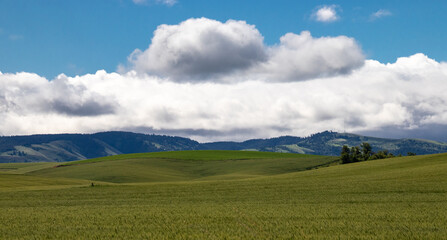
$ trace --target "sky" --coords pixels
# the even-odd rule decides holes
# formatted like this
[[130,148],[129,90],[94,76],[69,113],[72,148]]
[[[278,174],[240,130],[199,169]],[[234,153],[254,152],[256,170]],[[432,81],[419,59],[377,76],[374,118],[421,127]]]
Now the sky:
[[372,136],[396,138],[423,138],[447,142],[447,59],[446,42],[447,2],[441,1],[368,1],[279,1],[149,0],[0,0],[0,135],[15,135],[49,133],[84,133],[118,130],[184,136],[200,141],[241,140],[289,135],[304,136],[327,130],[365,134]]

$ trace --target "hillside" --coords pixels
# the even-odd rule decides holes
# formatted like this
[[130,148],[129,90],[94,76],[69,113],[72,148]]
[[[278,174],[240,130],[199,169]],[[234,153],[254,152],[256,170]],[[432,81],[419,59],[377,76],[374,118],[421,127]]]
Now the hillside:
[[244,150],[309,154],[335,156],[339,155],[342,145],[356,146],[364,142],[370,143],[374,151],[387,150],[396,155],[400,154],[405,155],[410,151],[419,155],[447,152],[447,144],[433,141],[414,139],[389,139],[370,137],[346,133],[339,133],[326,131],[302,138],[290,136],[266,139],[254,139],[241,142],[222,142],[200,143],[186,138],[123,132],[107,132],[92,134],[65,134],[0,137],[0,162],[56,162],[71,161],[122,154],[168,151],[189,150]]
[[272,175],[307,170],[318,166],[329,165],[338,159],[334,157],[310,155],[261,152],[227,151],[177,151],[175,152],[165,152],[134,154],[123,155],[71,162],[54,167],[45,168],[29,172],[28,175],[45,177],[72,178],[117,183],[154,182],[181,181],[212,179],[238,179]]
[[185,150],[193,150],[198,148],[199,143],[190,139],[178,137],[142,134],[126,132],[104,132],[93,134],[63,134],[41,135],[0,137],[0,162],[57,162],[70,161],[93,158],[121,154],[149,152]]
[[419,139],[391,139],[371,137],[347,133],[341,133],[326,131],[303,138],[289,136],[267,139],[255,139],[242,142],[222,142],[206,143],[199,145],[203,149],[214,149],[239,150],[250,149],[260,151],[285,152],[322,155],[336,156],[340,154],[341,147],[344,145],[353,146],[358,146],[363,142],[369,142],[374,151],[387,150],[396,155],[400,154],[405,155],[410,151],[419,155],[447,152],[447,144],[439,142]]
[[[96,173],[103,172],[105,165],[136,157],[128,155],[80,162],[67,167],[53,168],[49,172],[33,171],[24,174],[1,174],[0,217],[3,223],[0,227],[0,239],[50,238],[62,239],[275,239],[445,239],[447,217],[441,209],[447,209],[447,192],[447,154],[431,155],[395,158],[326,167],[305,171],[282,173],[266,172],[261,176],[249,178],[228,180],[207,178],[164,182],[166,180],[145,182],[129,180],[125,183],[99,183],[90,188],[90,181],[72,178],[71,182],[50,176],[60,169],[92,165]],[[193,152],[181,152],[175,157],[183,161],[196,161],[195,156],[201,156],[203,161],[217,164],[237,157],[227,159],[231,152],[225,156],[214,153],[198,155]],[[40,184],[27,190],[26,185],[16,189],[6,186],[20,178],[41,179],[39,182],[20,180],[20,184]],[[235,174],[238,168],[233,168],[226,173]],[[257,169],[260,162],[256,161],[251,164]],[[46,191],[35,191],[31,189],[46,189]],[[121,162],[122,167],[129,163]]]

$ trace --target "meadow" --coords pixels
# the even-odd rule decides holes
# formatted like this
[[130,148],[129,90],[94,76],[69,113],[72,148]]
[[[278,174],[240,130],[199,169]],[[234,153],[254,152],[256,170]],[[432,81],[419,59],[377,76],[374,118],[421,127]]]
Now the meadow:
[[427,155],[386,159],[342,165],[336,165],[333,157],[272,153],[195,151],[183,152],[125,155],[69,163],[62,167],[32,165],[26,171],[24,166],[1,165],[0,206],[0,239],[447,239],[447,154]]

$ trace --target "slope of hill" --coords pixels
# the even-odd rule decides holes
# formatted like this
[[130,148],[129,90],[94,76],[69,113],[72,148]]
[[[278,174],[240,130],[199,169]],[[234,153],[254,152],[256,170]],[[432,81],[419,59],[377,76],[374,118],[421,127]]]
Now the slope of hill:
[[[56,190],[49,187],[46,191],[14,190],[2,191],[0,198],[0,219],[4,224],[0,225],[0,239],[56,238],[60,239],[278,239],[445,239],[447,216],[442,209],[447,209],[447,154],[395,158],[332,166],[305,171],[269,175],[253,178],[230,180],[218,180],[147,183],[130,181],[126,183],[89,186],[89,182],[82,187],[64,185]],[[85,160],[81,165],[90,165],[98,171],[103,171],[97,164],[113,163],[121,160],[103,159],[94,163]],[[52,179],[53,172],[40,172],[40,176],[10,174],[3,176],[16,178],[20,176],[39,178]],[[0,182],[13,184],[14,180],[5,178]],[[207,162],[216,163],[227,160],[218,158]],[[193,161],[190,155],[178,158]],[[72,179],[73,183],[64,184],[76,184],[83,180]]]
[[224,142],[200,143],[186,138],[141,134],[125,132],[107,132],[92,134],[72,134],[40,135],[5,137],[0,137],[0,162],[37,162],[42,161],[53,162],[70,161],[108,156],[119,154],[185,150],[243,150],[298,153],[334,156],[339,155],[342,145],[357,146],[364,142],[370,143],[374,151],[387,150],[396,155],[400,154],[405,155],[409,152],[419,154],[429,154],[447,152],[447,144],[433,141],[413,139],[389,139],[369,137],[346,133],[339,133],[326,131],[302,138],[289,136],[267,139],[254,139],[241,142]]
[[301,171],[319,166],[328,165],[337,161],[337,157],[283,153],[261,152],[227,151],[177,151],[175,152],[163,152],[121,155],[71,162],[54,167],[46,168],[30,172],[29,175],[45,177],[59,177],[91,180],[116,183],[178,181],[213,179],[234,179],[247,178],[292,172]]

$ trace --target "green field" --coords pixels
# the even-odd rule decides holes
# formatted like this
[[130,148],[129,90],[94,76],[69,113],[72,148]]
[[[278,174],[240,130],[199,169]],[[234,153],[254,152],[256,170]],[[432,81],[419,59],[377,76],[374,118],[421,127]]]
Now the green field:
[[80,161],[66,163],[56,168],[45,168],[28,174],[35,176],[72,178],[117,183],[167,182],[172,181],[209,180],[240,179],[272,175],[306,170],[317,166],[326,165],[336,161],[335,157],[308,155],[274,153],[266,152],[231,151],[179,151],[177,152],[168,152],[121,155]]
[[[227,239],[447,239],[447,154],[394,158],[343,165],[334,165],[331,157],[272,153],[208,151],[128,155],[76,162],[62,167],[46,167],[34,165],[35,169],[18,173],[19,167],[1,165],[0,183],[0,239]],[[35,187],[26,190],[26,184]],[[89,187],[91,182],[95,183],[95,187]],[[15,183],[23,184],[16,188]]]

